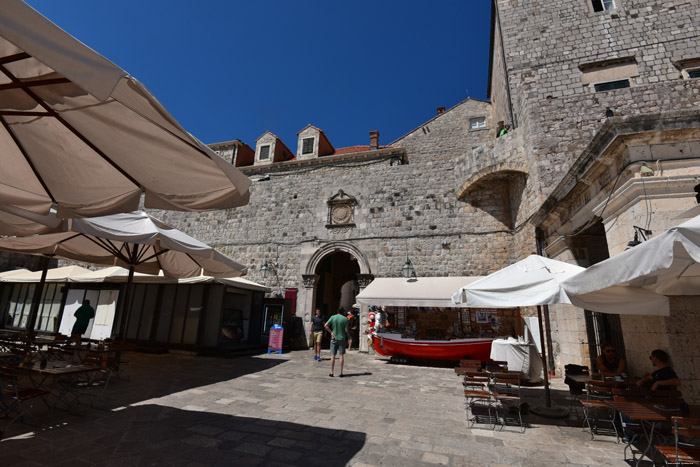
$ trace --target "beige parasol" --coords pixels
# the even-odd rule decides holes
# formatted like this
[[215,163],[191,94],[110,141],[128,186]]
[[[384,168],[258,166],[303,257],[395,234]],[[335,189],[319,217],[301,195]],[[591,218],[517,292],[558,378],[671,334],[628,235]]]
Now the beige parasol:
[[250,181],[240,172],[183,129],[147,89],[124,71],[68,34],[20,0],[4,0],[0,12],[0,159],[3,169],[0,174],[0,221],[7,206],[46,216],[54,206],[59,217],[90,217],[137,210],[143,192],[147,208],[189,211],[200,211],[241,206],[248,202]]

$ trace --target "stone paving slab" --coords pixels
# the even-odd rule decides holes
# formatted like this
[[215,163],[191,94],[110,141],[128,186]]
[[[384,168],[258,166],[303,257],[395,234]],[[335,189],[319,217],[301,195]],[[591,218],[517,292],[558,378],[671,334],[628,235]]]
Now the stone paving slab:
[[[171,355],[131,354],[130,381],[116,380],[106,391],[100,409],[89,409],[83,417],[37,406],[33,411],[42,424],[39,429],[16,422],[0,445],[0,466],[221,466],[391,466],[606,465],[623,466],[623,446],[608,436],[592,440],[576,421],[550,421],[531,416],[526,433],[519,433],[517,427],[506,427],[504,431],[492,431],[482,424],[468,429],[460,380],[451,368],[391,364],[375,356],[354,352],[348,353],[344,378],[330,378],[328,355],[324,353],[322,362],[314,362],[312,352],[301,351],[280,355],[273,354],[233,359]],[[543,388],[529,388],[533,404],[541,403]],[[554,381],[556,397],[566,395],[561,382]],[[1,428],[8,420],[0,419]]]

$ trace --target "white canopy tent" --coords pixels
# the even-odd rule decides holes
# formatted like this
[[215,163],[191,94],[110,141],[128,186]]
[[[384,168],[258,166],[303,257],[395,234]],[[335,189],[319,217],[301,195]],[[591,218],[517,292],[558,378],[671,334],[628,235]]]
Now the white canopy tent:
[[665,295],[700,295],[700,229],[700,215],[653,238],[604,261],[591,266],[585,271],[564,281],[563,285],[570,294],[586,294],[606,292],[621,285]]
[[[93,218],[69,219],[63,224],[66,231],[26,237],[9,237],[0,239],[0,250],[37,255],[52,256],[99,265],[109,265],[125,266],[129,268],[125,300],[128,304],[131,280],[135,272],[141,272],[157,274],[161,271],[168,277],[196,277],[203,273],[217,277],[235,277],[246,273],[246,267],[209,246],[167,225],[143,212],[133,212]],[[28,328],[32,330],[44,278],[47,273],[46,267],[42,272],[42,278],[36,292],[37,298],[34,302]],[[128,309],[123,315],[123,322],[128,319]]]
[[536,255],[531,255],[526,258],[473,283],[463,286],[453,295],[452,300],[457,304],[475,307],[484,307],[507,308],[519,306],[531,306],[555,304],[572,304],[582,308],[605,313],[655,315],[669,315],[668,298],[650,291],[634,287],[612,286],[604,290],[591,290],[578,294],[562,284],[567,280],[582,274],[586,269],[578,266]]
[[437,307],[458,307],[466,305],[455,305],[450,298],[453,292],[460,286],[471,283],[482,278],[479,276],[474,277],[423,277],[410,279],[400,278],[375,278],[356,298],[357,303],[366,305],[387,306],[414,306]]

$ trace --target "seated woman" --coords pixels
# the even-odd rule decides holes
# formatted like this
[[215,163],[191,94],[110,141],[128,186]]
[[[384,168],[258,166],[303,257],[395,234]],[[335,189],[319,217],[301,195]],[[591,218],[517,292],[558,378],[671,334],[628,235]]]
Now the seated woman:
[[660,349],[654,349],[649,358],[656,370],[643,376],[643,377],[635,383],[639,387],[651,384],[651,391],[662,389],[670,390],[680,386],[681,382],[675,372],[670,366],[670,357],[666,352]]
[[607,344],[603,346],[603,353],[597,357],[596,367],[602,376],[611,377],[618,376],[626,372],[626,364],[625,360],[617,355],[616,349],[611,345]]

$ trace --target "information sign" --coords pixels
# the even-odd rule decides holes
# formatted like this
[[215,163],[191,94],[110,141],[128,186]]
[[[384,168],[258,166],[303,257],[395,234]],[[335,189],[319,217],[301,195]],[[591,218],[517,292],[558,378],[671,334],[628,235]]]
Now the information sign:
[[283,333],[284,331],[282,326],[276,324],[271,327],[269,331],[269,335],[268,354],[272,352],[279,352],[279,354],[282,354],[283,340]]

